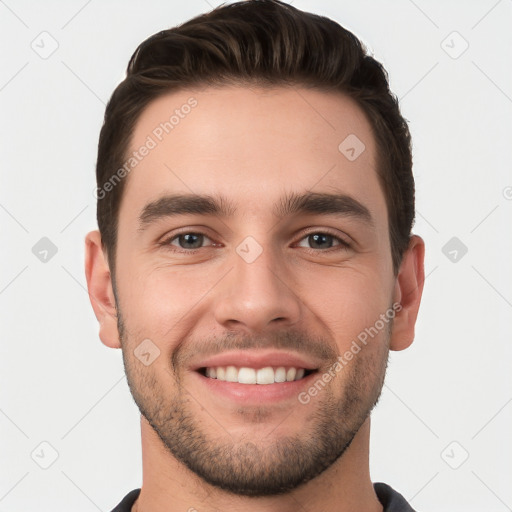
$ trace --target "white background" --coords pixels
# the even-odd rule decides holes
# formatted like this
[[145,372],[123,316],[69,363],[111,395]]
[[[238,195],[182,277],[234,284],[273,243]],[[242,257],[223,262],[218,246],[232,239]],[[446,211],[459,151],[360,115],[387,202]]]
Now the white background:
[[[72,510],[78,512],[110,511],[128,491],[141,485],[140,417],[127,388],[120,351],[103,347],[86,290],[83,261],[85,233],[96,227],[93,191],[97,141],[106,101],[123,76],[128,60],[139,43],[153,33],[182,22],[221,3],[213,0],[122,2],[0,0],[0,163],[0,207],[1,237],[0,309],[2,317],[0,368],[0,512]],[[453,1],[400,0],[383,2],[375,1],[293,0],[295,7],[331,17],[360,37],[385,66],[413,135],[418,218],[414,230],[426,240],[426,284],[414,344],[406,351],[392,354],[386,384],[372,420],[371,480],[387,482],[401,492],[418,511],[512,511],[511,363],[512,291],[512,176],[510,159],[512,138],[512,4],[511,0]],[[42,237],[48,237],[59,251],[44,264],[31,251]],[[456,236],[469,250],[454,263],[441,249]],[[55,39],[59,48],[44,60],[30,45],[44,45],[47,50]],[[47,470],[38,464],[50,463],[53,449],[59,456]]]

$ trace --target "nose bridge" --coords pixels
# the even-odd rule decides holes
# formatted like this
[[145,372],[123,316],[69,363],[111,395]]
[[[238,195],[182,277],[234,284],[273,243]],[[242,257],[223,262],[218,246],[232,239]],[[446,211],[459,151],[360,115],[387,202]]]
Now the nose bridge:
[[271,322],[289,325],[295,324],[299,319],[301,310],[300,301],[293,291],[292,284],[286,282],[285,262],[283,256],[270,245],[270,237],[266,237],[264,243],[260,244],[254,237],[248,236],[236,247],[231,260],[232,271],[228,273],[218,292],[215,310],[217,321],[227,327],[242,324],[247,328],[255,331],[265,329]]

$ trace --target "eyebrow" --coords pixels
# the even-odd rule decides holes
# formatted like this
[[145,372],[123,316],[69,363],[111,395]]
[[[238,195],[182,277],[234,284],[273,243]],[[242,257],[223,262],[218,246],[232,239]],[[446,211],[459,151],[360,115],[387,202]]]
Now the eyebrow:
[[[237,211],[236,206],[224,196],[199,195],[195,194],[175,194],[173,195],[166,195],[146,204],[139,215],[139,231],[143,231],[158,220],[190,214],[207,216],[211,215],[226,219],[234,216]],[[374,221],[367,207],[349,195],[341,194],[307,192],[302,194],[290,193],[280,199],[273,209],[273,214],[280,219],[289,216],[299,214],[316,214],[343,217],[353,217],[373,227]]]

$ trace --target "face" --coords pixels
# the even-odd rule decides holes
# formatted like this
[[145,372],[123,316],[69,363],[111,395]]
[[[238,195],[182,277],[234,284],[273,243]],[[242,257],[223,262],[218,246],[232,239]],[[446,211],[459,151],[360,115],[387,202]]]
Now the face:
[[376,403],[382,388],[392,330],[392,306],[396,297],[385,199],[376,173],[376,148],[369,123],[355,103],[341,95],[303,89],[222,87],[171,93],[151,103],[137,122],[130,149],[145,154],[129,173],[120,209],[116,269],[116,291],[119,332],[129,387],[140,410],[171,454],[207,482],[238,495],[272,495],[289,491],[319,475],[341,457]]

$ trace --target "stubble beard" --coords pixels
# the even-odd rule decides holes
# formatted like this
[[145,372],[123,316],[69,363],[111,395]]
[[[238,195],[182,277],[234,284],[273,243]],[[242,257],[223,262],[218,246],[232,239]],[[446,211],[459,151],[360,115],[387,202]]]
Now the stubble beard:
[[[334,379],[304,406],[297,400],[296,409],[304,408],[304,414],[308,414],[308,431],[301,430],[295,434],[270,437],[263,440],[250,439],[250,423],[248,423],[248,435],[236,440],[226,432],[222,439],[213,437],[189,408],[195,405],[198,397],[192,397],[180,381],[179,375],[169,370],[176,384],[173,389],[163,388],[151,366],[145,366],[133,356],[134,340],[129,339],[121,314],[118,309],[118,327],[123,350],[123,361],[130,391],[141,413],[157,434],[170,454],[208,484],[234,495],[255,497],[280,495],[290,492],[321,474],[343,455],[379,400],[387,367],[391,322],[385,334],[386,340],[373,340],[383,346],[382,350],[367,353],[364,347],[348,365],[342,368]],[[271,414],[267,407],[254,410],[244,409],[245,415],[259,423]],[[213,418],[206,413],[206,420],[216,423],[215,427],[223,424],[223,417]],[[285,423],[286,419],[276,420],[275,426],[269,425],[269,431]],[[334,393],[337,382],[342,382],[341,391],[339,385]],[[210,406],[205,409],[214,414]]]

